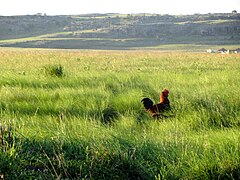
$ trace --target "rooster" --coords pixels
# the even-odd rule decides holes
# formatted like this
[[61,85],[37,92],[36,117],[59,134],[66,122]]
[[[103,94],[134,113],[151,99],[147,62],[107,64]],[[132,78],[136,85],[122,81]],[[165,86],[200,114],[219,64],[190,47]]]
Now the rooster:
[[142,102],[144,106],[146,111],[149,112],[150,115],[155,119],[157,119],[161,117],[168,117],[162,114],[165,110],[171,109],[170,108],[170,102],[168,98],[169,90],[165,89],[163,89],[163,90],[160,94],[160,103],[156,104],[154,104],[152,100],[148,98],[145,98],[140,101]]

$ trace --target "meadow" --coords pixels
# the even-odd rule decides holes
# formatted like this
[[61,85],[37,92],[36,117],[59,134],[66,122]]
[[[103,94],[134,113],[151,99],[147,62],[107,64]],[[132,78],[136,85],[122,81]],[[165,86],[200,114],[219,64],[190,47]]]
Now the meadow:
[[[240,179],[240,54],[215,54],[184,52],[161,52],[152,50],[120,51],[74,50],[53,50],[6,48],[0,48],[0,55],[0,177],[7,179]],[[170,117],[155,121],[145,111],[140,101],[146,96],[158,103],[160,91],[164,88],[170,89],[169,99],[171,103],[171,111],[165,114]]]

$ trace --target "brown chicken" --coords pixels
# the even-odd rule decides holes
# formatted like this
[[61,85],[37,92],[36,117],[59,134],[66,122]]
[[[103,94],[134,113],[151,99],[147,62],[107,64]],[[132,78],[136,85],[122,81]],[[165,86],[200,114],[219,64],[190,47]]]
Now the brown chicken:
[[170,102],[168,98],[169,90],[165,89],[160,93],[160,103],[156,104],[154,104],[152,100],[148,98],[145,98],[140,101],[142,102],[144,106],[146,111],[149,112],[150,115],[155,119],[161,118],[162,117],[166,117],[166,116],[162,114],[165,111],[170,109]]

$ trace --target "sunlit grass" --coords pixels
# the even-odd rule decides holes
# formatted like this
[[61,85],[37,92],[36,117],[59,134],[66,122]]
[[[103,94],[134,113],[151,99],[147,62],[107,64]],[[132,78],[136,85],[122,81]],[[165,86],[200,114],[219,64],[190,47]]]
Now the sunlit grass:
[[[239,152],[240,98],[240,66],[238,54],[223,55],[219,54],[193,53],[176,52],[172,53],[162,53],[155,51],[93,51],[18,49],[11,49],[5,48],[0,50],[0,117],[1,125],[11,125],[13,134],[13,140],[4,139],[5,144],[1,144],[0,148],[5,148],[0,154],[0,172],[8,179],[14,179],[18,178],[27,179],[31,177],[46,179],[66,178],[73,179],[170,179],[211,179],[220,178],[235,179],[239,178],[239,166],[240,156]],[[170,92],[169,97],[172,109],[168,114],[170,118],[155,121],[145,112],[140,101],[144,97],[149,97],[155,102],[159,102],[159,92],[164,88],[168,88]],[[50,76],[43,72],[45,66],[62,65],[64,76],[60,77]],[[109,119],[104,119],[106,115]]]

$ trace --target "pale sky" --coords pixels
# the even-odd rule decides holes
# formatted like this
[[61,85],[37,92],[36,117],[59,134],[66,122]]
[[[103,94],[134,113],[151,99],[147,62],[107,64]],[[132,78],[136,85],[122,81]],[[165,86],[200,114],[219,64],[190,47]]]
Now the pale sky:
[[122,13],[124,14],[141,13],[173,14],[171,15],[202,13],[200,14],[211,13],[229,13],[235,10],[240,13],[240,0],[0,0],[0,15],[32,15],[38,13],[45,13],[48,15],[72,15],[76,14],[97,13]]

